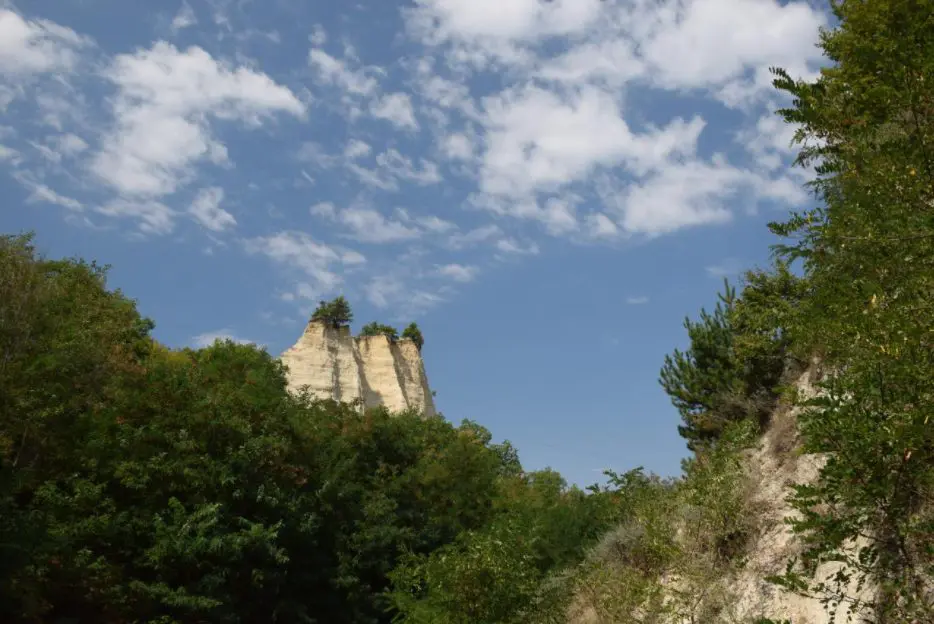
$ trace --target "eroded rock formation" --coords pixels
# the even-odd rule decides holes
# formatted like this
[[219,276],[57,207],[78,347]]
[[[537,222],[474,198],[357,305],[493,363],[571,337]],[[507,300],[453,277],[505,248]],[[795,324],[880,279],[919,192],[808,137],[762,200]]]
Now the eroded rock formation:
[[282,354],[281,359],[288,368],[289,387],[295,391],[306,385],[315,396],[349,403],[361,399],[366,407],[384,405],[392,411],[414,408],[429,416],[436,414],[420,351],[410,339],[392,341],[384,335],[353,337],[348,327],[335,328],[319,321],[311,321],[295,345]]

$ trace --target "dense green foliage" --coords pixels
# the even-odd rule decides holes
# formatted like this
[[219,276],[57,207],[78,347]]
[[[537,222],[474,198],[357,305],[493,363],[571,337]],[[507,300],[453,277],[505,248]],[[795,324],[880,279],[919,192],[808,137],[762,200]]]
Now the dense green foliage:
[[383,324],[374,321],[363,326],[360,333],[361,336],[374,336],[385,335],[389,340],[393,342],[398,339],[398,333],[397,329],[391,326]]
[[148,337],[153,324],[138,315],[132,302],[105,287],[105,269],[78,261],[50,261],[38,257],[28,237],[0,238],[0,597],[0,621],[11,622],[76,618],[90,622],[389,622],[402,590],[389,597],[390,580],[417,574],[417,564],[512,527],[534,523],[538,534],[530,556],[537,574],[580,555],[583,544],[606,526],[605,518],[591,513],[596,500],[569,489],[551,471],[524,476],[512,445],[491,443],[491,433],[469,420],[456,428],[439,417],[425,419],[414,413],[390,414],[380,408],[359,413],[350,406],[289,394],[281,363],[256,347],[220,342],[201,350],[168,350]]
[[349,326],[353,319],[353,314],[349,303],[343,296],[339,296],[330,301],[321,301],[315,310],[312,315],[311,320],[324,322],[335,328]]
[[424,339],[421,330],[415,322],[411,322],[403,331],[402,336],[403,338],[412,340],[420,352],[424,344]]
[[[934,574],[934,432],[930,418],[934,396],[934,310],[931,303],[934,292],[934,93],[934,4],[907,0],[849,1],[833,7],[841,26],[822,35],[822,48],[834,63],[813,83],[797,82],[778,69],[776,86],[795,97],[792,106],[782,112],[786,120],[799,125],[800,165],[816,165],[818,176],[813,188],[822,205],[771,227],[777,234],[795,240],[777,251],[803,261],[811,290],[800,311],[801,344],[823,355],[830,373],[822,386],[824,395],[809,402],[801,423],[808,452],[831,454],[818,483],[799,489],[796,504],[805,515],[794,527],[810,545],[796,574],[786,575],[786,584],[801,589],[814,563],[831,558],[847,561],[847,576],[882,586],[872,605],[880,621],[934,621],[934,599],[928,586]],[[839,602],[848,578],[807,590]]]

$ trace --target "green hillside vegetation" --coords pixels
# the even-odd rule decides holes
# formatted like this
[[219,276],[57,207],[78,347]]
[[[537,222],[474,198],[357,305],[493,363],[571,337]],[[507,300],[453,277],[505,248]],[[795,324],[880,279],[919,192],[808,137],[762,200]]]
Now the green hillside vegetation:
[[[805,551],[771,582],[792,592],[822,598],[828,611],[868,607],[877,624],[934,622],[934,106],[934,3],[917,0],[845,0],[833,6],[839,23],[820,38],[829,66],[810,84],[773,69],[777,89],[791,98],[782,118],[797,126],[798,165],[815,168],[814,207],[769,226],[779,239],[771,265],[747,272],[736,286],[726,283],[715,307],[685,321],[689,345],[663,359],[659,381],[683,419],[679,430],[692,452],[679,478],[664,479],[635,468],[584,490],[570,486],[552,469],[525,473],[511,443],[493,444],[491,433],[473,420],[454,426],[442,418],[355,407],[288,393],[282,363],[255,346],[221,342],[202,349],[168,349],[150,338],[153,326],[121,292],[106,289],[106,269],[79,259],[49,260],[37,254],[30,236],[0,237],[0,622],[222,622],[556,624],[581,621],[609,623],[725,622],[733,598],[720,580],[743,568],[763,520],[751,494],[743,459],[779,407],[800,406],[801,453],[829,456],[815,483],[796,487],[791,499],[801,518],[791,523]],[[349,303],[340,298],[320,305],[313,317],[340,328],[353,322]],[[818,398],[797,397],[790,382],[815,365],[821,369]],[[812,580],[817,563],[843,561],[845,571],[823,584]],[[880,589],[867,606],[845,590],[852,579]],[[787,624],[786,614],[762,612],[751,624]],[[400,334],[422,347],[421,331],[413,323]],[[365,333],[396,329],[371,322]]]

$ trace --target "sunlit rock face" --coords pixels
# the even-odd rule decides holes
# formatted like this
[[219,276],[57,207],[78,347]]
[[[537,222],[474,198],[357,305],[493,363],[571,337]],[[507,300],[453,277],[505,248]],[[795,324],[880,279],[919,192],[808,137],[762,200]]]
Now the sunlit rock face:
[[336,328],[321,322],[311,321],[296,344],[282,354],[281,360],[288,368],[288,381],[290,389],[296,391],[306,385],[314,396],[350,403],[361,398],[366,407],[383,405],[394,412],[413,407],[430,417],[436,413],[420,351],[410,339],[391,341],[385,336],[373,336],[353,337],[348,327]]

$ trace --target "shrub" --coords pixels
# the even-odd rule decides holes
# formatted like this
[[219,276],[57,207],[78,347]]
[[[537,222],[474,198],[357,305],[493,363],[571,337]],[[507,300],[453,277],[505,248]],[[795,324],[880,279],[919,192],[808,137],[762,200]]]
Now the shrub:
[[412,340],[420,352],[423,346],[424,342],[423,336],[418,326],[415,322],[411,322],[404,330],[402,334],[403,338]]
[[398,338],[398,332],[394,327],[373,321],[362,327],[360,335],[363,336],[374,336],[385,335],[391,342],[395,342]]

